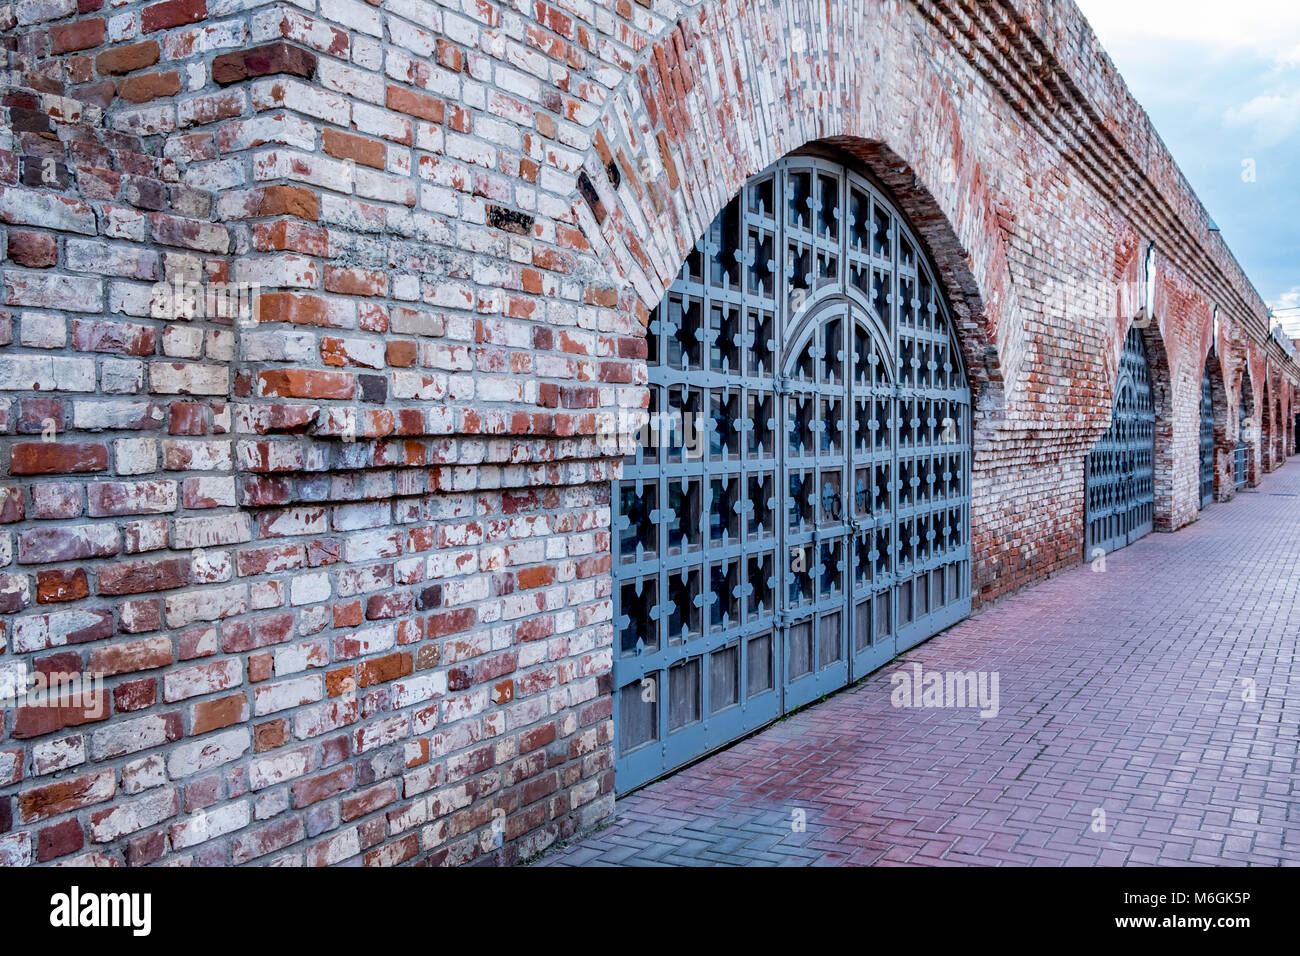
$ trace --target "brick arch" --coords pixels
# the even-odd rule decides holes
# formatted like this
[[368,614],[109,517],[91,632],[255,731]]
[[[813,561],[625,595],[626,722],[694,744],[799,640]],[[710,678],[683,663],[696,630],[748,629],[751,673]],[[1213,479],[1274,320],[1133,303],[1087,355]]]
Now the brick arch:
[[1151,379],[1151,390],[1155,416],[1154,437],[1154,526],[1156,530],[1169,531],[1175,529],[1174,512],[1174,446],[1172,382],[1169,356],[1159,316],[1141,321],[1134,317],[1120,325],[1119,350],[1113,356],[1110,390],[1106,406],[1109,415],[1114,403],[1114,386],[1124,342],[1131,327],[1137,324],[1146,350]]
[[1260,429],[1260,454],[1261,474],[1271,471],[1276,467],[1274,455],[1274,447],[1276,432],[1276,424],[1274,410],[1276,391],[1276,384],[1266,366],[1263,382],[1263,389],[1259,403]]
[[1284,399],[1286,390],[1284,377],[1280,368],[1270,367],[1270,394],[1271,406],[1269,410],[1271,419],[1271,439],[1269,444],[1270,470],[1280,468],[1285,462],[1286,457],[1285,438],[1285,420]]
[[[1155,314],[1148,316],[1142,314],[1143,297],[1138,294],[1140,275],[1145,263],[1149,241],[1124,227],[1122,245],[1118,251],[1116,265],[1115,310],[1110,328],[1109,348],[1105,355],[1105,372],[1098,404],[1105,413],[1108,428],[1115,400],[1115,389],[1126,339],[1130,330],[1137,326],[1147,353],[1155,418],[1154,437],[1154,526],[1156,530],[1172,531],[1182,522],[1176,521],[1174,488],[1175,458],[1173,416],[1174,400],[1170,350],[1166,347],[1175,307],[1167,284],[1161,281],[1164,264],[1157,253],[1155,285]],[[1099,430],[1093,440],[1103,434]]]
[[[633,288],[642,325],[675,276],[690,247],[746,180],[802,146],[824,143],[850,155],[887,187],[934,262],[951,304],[979,419],[1005,404],[1003,383],[1014,380],[1018,311],[994,204],[977,158],[964,143],[957,107],[928,60],[910,45],[898,42],[897,12],[882,8],[875,17],[847,16],[828,25],[815,3],[807,3],[793,20],[817,24],[833,53],[799,54],[791,46],[797,31],[763,21],[771,10],[754,5],[737,8],[724,0],[707,0],[653,41],[592,125],[592,144],[580,164],[571,210],[593,251],[604,260],[611,284]],[[767,96],[754,76],[771,76],[780,87]],[[906,87],[888,79],[906,76]]]
[[1279,384],[1275,406],[1276,411],[1275,450],[1277,468],[1285,463],[1286,454],[1285,433],[1285,412],[1281,388]]
[[1208,373],[1210,379],[1213,410],[1214,432],[1214,501],[1225,501],[1232,497],[1233,488],[1232,471],[1233,465],[1232,458],[1234,442],[1228,427],[1229,416],[1234,405],[1229,398],[1222,367],[1215,343],[1211,342],[1210,347],[1205,353],[1201,371],[1201,377]]
[[[1231,395],[1234,411],[1238,411],[1244,397],[1247,417],[1256,426],[1253,431],[1253,437],[1247,436],[1246,468],[1247,486],[1252,487],[1258,483],[1259,477],[1260,444],[1259,439],[1259,399],[1249,350],[1242,350],[1245,352],[1235,379],[1235,386]],[[1234,443],[1242,437],[1239,432],[1238,416],[1232,415],[1229,423]]]

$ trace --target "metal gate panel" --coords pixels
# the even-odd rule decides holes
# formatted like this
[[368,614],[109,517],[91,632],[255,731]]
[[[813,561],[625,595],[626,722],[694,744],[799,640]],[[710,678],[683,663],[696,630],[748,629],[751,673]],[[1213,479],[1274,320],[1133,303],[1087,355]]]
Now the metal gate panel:
[[812,316],[811,328],[802,347],[796,350],[777,386],[784,397],[784,459],[786,520],[783,569],[785,602],[779,615],[785,643],[784,674],[785,710],[790,710],[843,686],[848,680],[847,631],[845,588],[849,526],[846,502],[846,418],[849,401],[844,373],[846,350],[842,341],[850,323],[847,304],[838,300]]
[[755,178],[720,214],[687,257],[678,278],[654,312],[647,334],[651,418],[616,487],[614,526],[616,770],[620,784],[639,784],[768,722],[782,713],[776,624],[779,580],[778,400],[774,388],[778,323],[773,174]]
[[614,490],[614,578],[616,787],[625,793],[881,666],[902,649],[969,614],[969,394],[946,307],[913,235],[875,185],[830,160],[792,156],[751,180],[701,237],[651,319],[647,337],[651,421]]
[[850,480],[852,486],[850,588],[851,676],[855,679],[881,666],[896,654],[893,599],[894,583],[896,499],[894,480],[896,464],[894,439],[897,398],[888,344],[866,320],[854,323],[853,368],[850,437]]
[[1131,327],[1126,337],[1116,384],[1111,424],[1090,453],[1086,465],[1085,557],[1092,557],[1098,548],[1107,553],[1126,546],[1152,530],[1154,513],[1154,411],[1149,364],[1139,328]]
[[1200,415],[1200,456],[1199,460],[1200,480],[1200,507],[1203,508],[1212,501],[1214,492],[1214,433],[1212,385],[1208,367],[1203,375],[1201,386]]
[[917,245],[906,233],[898,240],[897,303],[898,408],[895,422],[896,480],[896,563],[895,608],[898,651],[907,649],[969,614],[969,525],[969,395],[949,325],[938,306],[936,289],[927,271],[920,266]]

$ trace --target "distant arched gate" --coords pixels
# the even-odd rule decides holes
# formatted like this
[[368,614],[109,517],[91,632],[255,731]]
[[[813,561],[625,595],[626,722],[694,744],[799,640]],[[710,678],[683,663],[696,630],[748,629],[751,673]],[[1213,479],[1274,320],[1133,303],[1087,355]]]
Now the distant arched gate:
[[1140,330],[1133,325],[1126,337],[1115,388],[1111,425],[1089,454],[1086,467],[1086,512],[1085,557],[1092,557],[1095,549],[1100,548],[1107,553],[1130,544],[1152,530],[1154,513],[1154,410],[1150,368]]
[[1207,366],[1204,372],[1201,387],[1199,437],[1200,507],[1203,508],[1212,501],[1214,492],[1214,432],[1212,383],[1207,359]]
[[789,157],[749,181],[699,240],[652,317],[647,336],[651,422],[615,489],[614,542],[616,784],[620,793],[649,781],[879,667],[899,652],[970,614],[970,398],[948,311],[919,244],[891,202],[875,184],[828,159]]
[[1237,491],[1244,489],[1248,483],[1248,448],[1247,439],[1249,412],[1252,402],[1248,380],[1243,373],[1242,383],[1239,395],[1238,434],[1238,440],[1234,449],[1234,486]]
[[1258,474],[1262,476],[1269,468],[1271,461],[1273,438],[1273,428],[1272,407],[1269,384],[1266,370],[1264,379],[1258,426],[1259,442],[1259,451],[1257,461]]

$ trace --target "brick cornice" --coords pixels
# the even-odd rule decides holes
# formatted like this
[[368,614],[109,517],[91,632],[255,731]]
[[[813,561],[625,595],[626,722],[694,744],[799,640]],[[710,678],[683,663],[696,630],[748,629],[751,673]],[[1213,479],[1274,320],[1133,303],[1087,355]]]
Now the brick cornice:
[[[1087,183],[1146,234],[1159,238],[1158,250],[1186,274],[1195,285],[1228,316],[1241,323],[1288,372],[1289,377],[1300,382],[1300,367],[1270,339],[1266,307],[1221,236],[1210,228],[1209,217],[1139,104],[1135,101],[1073,1],[1046,7],[1038,0],[909,0],[912,6],[985,78],[1017,113],[1064,157]],[[1080,81],[1076,70],[1082,62],[1091,67],[1086,83]]]

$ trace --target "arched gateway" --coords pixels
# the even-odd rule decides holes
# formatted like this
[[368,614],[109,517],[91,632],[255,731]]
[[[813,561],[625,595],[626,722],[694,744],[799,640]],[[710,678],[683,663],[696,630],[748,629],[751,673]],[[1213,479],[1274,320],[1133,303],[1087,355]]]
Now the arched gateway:
[[1152,390],[1152,374],[1142,333],[1137,325],[1132,325],[1126,337],[1114,393],[1111,425],[1091,451],[1086,464],[1086,528],[1085,557],[1092,558],[1098,548],[1107,553],[1130,544],[1152,530],[1154,515],[1154,442],[1155,408]]
[[1234,449],[1234,486],[1236,491],[1241,491],[1249,485],[1249,463],[1250,453],[1251,411],[1253,407],[1253,396],[1248,372],[1243,371],[1238,404],[1238,439]]
[[1199,507],[1203,508],[1213,500],[1215,479],[1214,470],[1214,457],[1215,447],[1213,385],[1210,363],[1213,359],[1212,355],[1207,361],[1202,377],[1199,415]]
[[801,154],[784,159],[749,181],[700,238],[653,315],[647,332],[651,425],[616,488],[614,524],[616,786],[624,793],[876,669],[898,653],[968,615],[970,608],[970,396],[947,306],[919,243],[891,200],[873,182],[830,159]]

